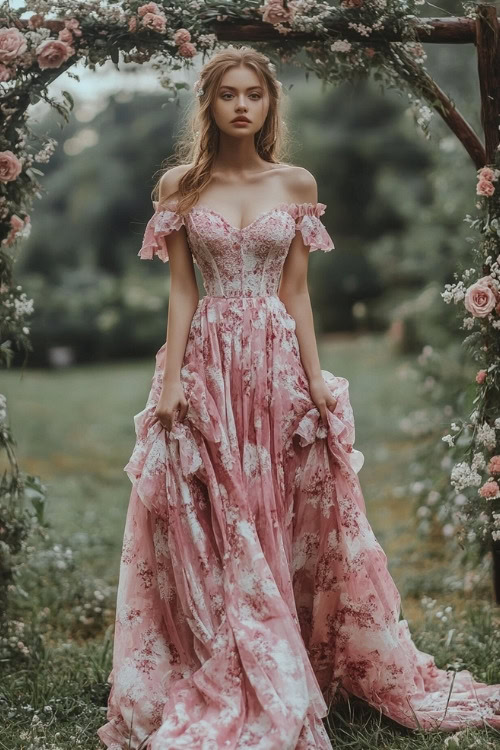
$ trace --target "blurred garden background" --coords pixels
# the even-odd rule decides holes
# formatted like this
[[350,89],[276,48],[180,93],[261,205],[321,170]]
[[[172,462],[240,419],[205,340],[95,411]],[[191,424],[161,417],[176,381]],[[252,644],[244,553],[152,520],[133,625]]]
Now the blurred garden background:
[[[15,575],[19,587],[10,634],[0,645],[0,750],[97,748],[96,728],[104,723],[120,550],[131,483],[123,471],[135,443],[133,416],[144,407],[154,368],[154,355],[164,342],[169,290],[169,264],[140,262],[137,255],[146,223],[152,212],[150,193],[161,162],[173,152],[197,72],[178,74],[190,87],[180,93],[180,106],[168,102],[148,64],[115,68],[111,62],[94,72],[75,66],[81,82],[65,74],[54,83],[54,91],[69,90],[76,101],[72,117],[66,126],[44,104],[32,107],[33,129],[51,133],[59,143],[43,177],[44,194],[31,211],[32,230],[16,261],[17,277],[35,306],[31,327],[33,353],[2,373],[2,391],[7,397],[19,465],[46,485],[47,501],[37,508],[43,521]],[[332,89],[294,67],[282,66],[277,73],[287,91],[285,115],[292,135],[290,162],[308,168],[317,178],[319,200],[328,205],[323,220],[336,245],[335,251],[310,255],[309,283],[323,368],[348,379],[356,423],[356,447],[366,455],[360,478],[372,527],[386,552],[417,646],[435,655],[438,666],[468,667],[480,681],[500,682],[500,608],[494,604],[489,556],[464,552],[454,534],[460,501],[449,493],[450,458],[439,436],[448,431],[450,414],[470,411],[476,367],[467,356],[454,305],[445,305],[440,295],[455,271],[467,267],[472,238],[464,217],[474,209],[476,172],[463,147],[433,113],[426,140],[401,92],[380,90],[376,80]],[[406,731],[360,705],[331,712],[332,746],[348,748],[443,748],[444,736]],[[427,68],[476,130],[481,132],[475,46],[426,45]],[[450,747],[500,747],[499,733],[467,730]],[[445,0],[438,14],[462,14],[461,4]]]

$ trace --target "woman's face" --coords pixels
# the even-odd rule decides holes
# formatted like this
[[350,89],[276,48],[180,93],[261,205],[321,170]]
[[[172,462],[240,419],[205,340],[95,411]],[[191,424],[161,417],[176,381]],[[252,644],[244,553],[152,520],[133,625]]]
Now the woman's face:
[[[256,73],[250,68],[244,65],[227,70],[221,80],[212,108],[212,112],[217,126],[223,133],[236,137],[243,137],[252,135],[260,130],[266,118],[269,108],[269,96],[266,88],[260,81]],[[249,122],[232,122],[239,116],[245,117]]]

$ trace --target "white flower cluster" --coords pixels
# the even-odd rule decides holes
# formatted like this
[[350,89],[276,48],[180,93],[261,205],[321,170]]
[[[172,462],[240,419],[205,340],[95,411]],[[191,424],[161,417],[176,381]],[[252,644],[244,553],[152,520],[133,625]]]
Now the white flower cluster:
[[27,297],[26,293],[24,291],[19,298],[14,299],[15,316],[19,319],[27,315],[33,314],[34,309],[34,300]]
[[417,118],[417,125],[421,126],[429,122],[433,115],[433,110],[427,106],[424,105],[419,108],[420,115]]
[[461,280],[455,284],[450,284],[448,283],[444,285],[445,291],[441,293],[441,295],[445,303],[449,303],[453,301],[455,304],[458,302],[463,300],[465,296],[465,290],[463,282]]
[[336,52],[344,52],[346,53],[350,51],[352,46],[350,42],[346,40],[337,40],[330,45],[331,51]]
[[371,34],[372,30],[372,28],[360,23],[349,22],[348,27],[353,29],[357,31],[360,35],[367,37]]
[[[14,309],[14,320],[21,320],[26,315],[33,313],[34,307],[34,300],[27,297],[26,293],[23,292],[18,299],[12,293],[5,299],[2,302],[4,308],[10,309]],[[10,320],[10,316],[6,316],[5,320]]]
[[468,487],[473,486],[478,487],[481,483],[481,476],[475,469],[466,462],[458,462],[453,468],[451,472],[451,485],[459,492]]
[[492,450],[496,447],[496,439],[495,428],[490,426],[486,423],[481,424],[479,427],[475,439],[477,444],[484,445],[487,449]]
[[475,317],[471,316],[463,319],[463,328],[467,330],[471,330],[474,326],[476,319]]
[[481,452],[475,452],[473,458],[471,465],[473,469],[477,469],[481,470],[485,468],[486,464],[486,460],[484,454]]
[[218,39],[216,35],[212,33],[208,34],[201,34],[198,38],[198,46],[207,50],[214,50],[218,42]]
[[48,163],[54,152],[57,145],[58,141],[51,137],[49,137],[47,141],[43,147],[38,153],[34,155],[33,160],[38,163]]

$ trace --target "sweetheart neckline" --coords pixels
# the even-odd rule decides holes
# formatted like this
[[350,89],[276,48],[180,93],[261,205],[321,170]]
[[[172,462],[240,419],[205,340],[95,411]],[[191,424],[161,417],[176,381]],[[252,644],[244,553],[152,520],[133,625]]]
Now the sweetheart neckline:
[[285,207],[298,204],[290,204],[282,203],[270,209],[260,213],[251,223],[241,228],[236,227],[232,224],[219,212],[203,203],[199,203],[192,207],[191,211],[198,209],[204,210],[212,213],[222,219],[226,225],[235,231],[242,232],[253,226],[258,221],[264,217],[278,211],[283,211]]
[[[276,206],[259,214],[251,223],[241,228],[236,227],[232,224],[218,211],[203,203],[198,203],[189,210],[188,215],[197,210],[207,211],[221,218],[228,227],[237,232],[244,232],[255,224],[264,217],[278,211],[282,211],[294,206],[321,206],[326,208],[326,204],[305,202],[300,204],[295,202],[290,203],[282,202]],[[168,210],[168,204],[164,207]]]

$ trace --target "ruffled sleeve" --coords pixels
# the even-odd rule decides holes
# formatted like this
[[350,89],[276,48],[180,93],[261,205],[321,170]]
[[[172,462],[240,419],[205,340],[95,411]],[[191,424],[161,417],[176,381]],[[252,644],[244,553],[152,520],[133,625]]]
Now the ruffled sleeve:
[[156,254],[164,263],[168,261],[168,251],[165,237],[173,231],[179,230],[184,223],[184,217],[173,210],[167,208],[157,211],[157,202],[153,202],[155,211],[146,226],[142,243],[138,256],[142,259],[152,260]]
[[291,214],[296,221],[296,227],[301,233],[305,245],[310,247],[310,252],[319,249],[326,251],[332,250],[335,246],[325,227],[319,217],[325,212],[326,204],[319,202],[315,204],[311,203],[296,204],[292,204],[290,208]]

